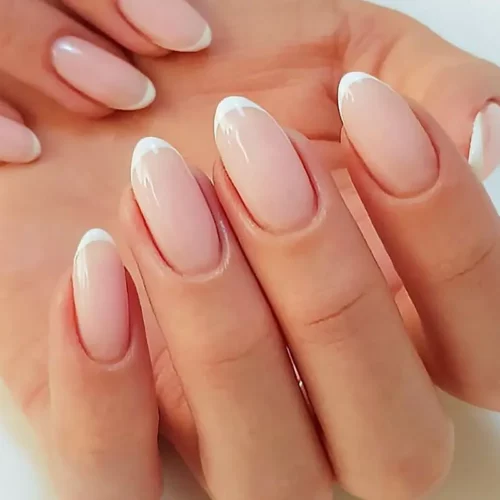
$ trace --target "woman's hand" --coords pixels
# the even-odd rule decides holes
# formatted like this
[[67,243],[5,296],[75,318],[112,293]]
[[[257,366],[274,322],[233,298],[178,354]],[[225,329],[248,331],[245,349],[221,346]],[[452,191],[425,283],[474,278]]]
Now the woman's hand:
[[[48,405],[47,332],[46,310],[55,281],[70,262],[74,246],[86,227],[102,226],[114,233],[125,260],[137,276],[133,262],[119,231],[115,205],[130,177],[126,168],[132,148],[141,136],[163,135],[187,155],[187,161],[210,173],[216,153],[210,121],[218,101],[228,93],[248,96],[271,111],[282,124],[298,130],[310,139],[310,147],[327,168],[334,168],[340,190],[371,249],[395,293],[402,285],[357,195],[347,178],[340,144],[341,123],[337,107],[337,85],[344,72],[361,69],[379,76],[405,95],[425,105],[449,135],[464,157],[468,157],[476,117],[483,108],[493,110],[477,123],[472,158],[481,178],[498,162],[491,142],[481,141],[481,133],[495,138],[495,107],[486,108],[487,103],[500,102],[499,68],[450,46],[421,25],[397,13],[355,0],[336,1],[314,0],[307,2],[284,0],[242,2],[238,0],[200,0],[192,4],[205,15],[214,31],[214,42],[208,51],[194,55],[179,54],[156,61],[137,58],[138,66],[153,79],[159,91],[156,104],[147,111],[132,114],[116,114],[104,120],[90,122],[64,112],[26,87],[6,78],[0,84],[4,93],[14,105],[23,103],[33,111],[32,122],[46,149],[43,157],[33,169],[3,169],[0,190],[0,372],[21,407],[36,427],[46,419]],[[146,308],[146,323],[162,418],[162,433],[169,434],[171,428],[182,429],[183,435],[192,436],[193,427],[180,382],[171,364],[166,343],[151,311]]]
[[[122,226],[171,359],[171,368],[180,378],[183,392],[167,416],[171,438],[215,500],[331,499],[334,478],[358,498],[386,500],[423,497],[445,478],[453,458],[453,429],[438,401],[433,382],[474,403],[499,410],[500,404],[496,297],[500,291],[499,220],[484,189],[453,143],[431,117],[379,81],[363,73],[350,73],[340,82],[339,105],[345,127],[342,139],[351,176],[405,286],[404,301],[393,294],[332,179],[308,139],[295,132],[285,132],[269,114],[247,98],[228,97],[218,105],[214,127],[216,144],[221,157],[214,170],[215,190],[205,175],[188,167],[180,153],[164,140],[149,137],[138,142],[131,164],[132,189],[127,189],[121,204]],[[57,486],[71,485],[61,498],[84,498],[88,480],[97,494],[109,499],[109,483],[121,488],[120,497],[156,498],[158,494],[155,397],[137,296],[108,234],[95,229],[84,237],[75,257],[72,291],[66,281],[54,316],[50,364],[51,417],[62,459],[55,478]],[[120,415],[128,417],[110,432],[109,424]],[[117,445],[128,427],[133,438]],[[75,474],[82,487],[82,496],[75,495]],[[90,451],[89,467],[79,450]]]
[[[189,441],[172,426],[170,436],[181,452],[198,447],[201,472],[215,499],[329,499],[334,475],[351,494],[367,499],[421,498],[445,478],[453,456],[453,430],[438,401],[432,382],[477,405],[500,410],[498,311],[496,302],[500,291],[500,221],[484,189],[452,141],[431,117],[367,74],[350,73],[340,82],[339,105],[345,127],[342,142],[348,153],[349,172],[406,289],[398,295],[399,306],[331,176],[306,138],[293,132],[288,137],[273,118],[250,100],[231,96],[220,103],[215,116],[215,138],[222,161],[214,169],[215,192],[202,174],[191,174],[181,155],[166,142],[148,137],[138,144],[132,162],[132,188],[121,205],[123,225],[155,316],[166,339],[173,366],[181,381],[194,432]],[[304,387],[301,395],[292,367],[292,358]],[[188,463],[195,464],[196,457],[187,456]],[[417,331],[416,346],[410,341]]]
[[87,232],[80,244],[75,257],[72,278],[66,275],[58,288],[52,309],[50,333],[48,341],[49,355],[50,417],[40,434],[48,457],[47,463],[54,482],[57,500],[160,500],[162,483],[158,444],[158,411],[153,376],[139,301],[135,286],[125,269],[111,237],[100,229]]
[[[80,16],[88,21],[92,27],[102,31],[118,44],[134,53],[151,56],[165,55],[168,51],[194,52],[205,48],[211,43],[211,32],[205,20],[184,0],[39,0],[0,0],[0,71],[38,90],[57,101],[69,110],[89,116],[103,116],[114,110],[137,110],[149,106],[155,98],[156,91],[152,81],[126,60],[121,48],[85,25],[75,17]],[[39,156],[41,149],[38,139],[23,122],[21,115],[7,102],[0,102],[0,162],[27,163]]]

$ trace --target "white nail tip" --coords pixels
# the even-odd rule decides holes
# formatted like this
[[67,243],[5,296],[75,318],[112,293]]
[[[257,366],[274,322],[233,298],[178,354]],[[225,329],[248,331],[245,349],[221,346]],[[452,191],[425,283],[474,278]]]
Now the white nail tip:
[[87,246],[92,243],[97,242],[106,242],[115,245],[114,241],[110,234],[103,230],[98,228],[96,228],[88,231],[82,238],[77,248],[76,255],[81,251]]
[[480,174],[484,166],[485,161],[484,154],[484,146],[483,127],[484,115],[481,111],[477,116],[474,122],[469,154],[469,164],[477,174]]
[[129,107],[124,107],[120,110],[127,111],[131,111],[143,109],[147,107],[155,100],[156,96],[156,89],[154,85],[151,80],[147,79],[147,85],[145,93],[143,99],[138,103]]
[[342,108],[344,103],[347,98],[352,98],[351,89],[354,84],[362,81],[368,79],[379,81],[379,80],[372,76],[366,73],[360,72],[352,72],[344,75],[339,84],[338,89],[338,105],[340,114],[342,119]]
[[227,97],[220,102],[216,110],[214,120],[214,135],[216,135],[218,127],[220,126],[223,121],[224,117],[230,112],[235,110],[241,113],[244,108],[251,108],[258,109],[267,113],[264,109],[252,101],[244,97],[236,96]]
[[131,167],[132,165],[132,170],[136,169],[141,163],[142,158],[149,153],[157,154],[162,149],[170,149],[178,152],[174,147],[164,140],[159,138],[153,137],[145,137],[138,142],[135,148],[133,153]]
[[207,24],[200,40],[195,44],[191,46],[184,48],[178,50],[181,52],[197,52],[207,48],[212,42],[212,32],[211,28]]
[[38,158],[41,154],[42,150],[41,144],[37,136],[33,133],[32,132],[33,146],[33,153],[32,160],[34,160]]

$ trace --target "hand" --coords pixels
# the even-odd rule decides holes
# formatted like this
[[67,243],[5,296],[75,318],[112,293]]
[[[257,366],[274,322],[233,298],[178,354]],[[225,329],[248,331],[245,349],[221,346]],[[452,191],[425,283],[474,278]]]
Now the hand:
[[158,411],[153,377],[139,301],[133,281],[124,269],[113,241],[107,234],[94,230],[86,234],[78,248],[75,258],[72,279],[66,274],[58,288],[52,308],[49,343],[50,420],[41,434],[48,459],[47,463],[56,491],[56,498],[62,500],[160,500],[162,489],[162,482],[158,443]]
[[[215,116],[215,138],[222,160],[214,168],[215,191],[200,173],[191,174],[179,153],[163,140],[150,138],[140,141],[132,160],[132,192],[127,191],[122,204],[122,225],[183,388],[187,407],[191,410],[199,451],[199,467],[214,499],[330,499],[333,476],[354,496],[367,499],[423,498],[445,477],[453,456],[453,431],[439,404],[427,367],[435,381],[477,404],[500,409],[497,352],[500,347],[497,299],[500,289],[499,219],[485,191],[452,141],[428,114],[367,74],[350,73],[340,83],[339,102],[345,128],[342,139],[353,181],[402,280],[426,337],[423,364],[410,340],[412,317],[403,306],[401,316],[389,287],[335,185],[309,140],[294,132],[288,136],[268,114],[250,100],[231,96],[220,103]],[[299,391],[289,353],[303,382],[305,398]]]
[[[157,103],[149,111],[131,116],[118,115],[106,120],[90,123],[66,114],[27,89],[4,79],[3,90],[12,102],[23,101],[34,110],[35,128],[46,145],[46,154],[33,170],[3,170],[0,185],[0,229],[2,236],[0,256],[0,373],[35,426],[47,418],[48,399],[46,346],[48,326],[45,318],[50,294],[57,277],[70,262],[73,248],[84,229],[100,224],[116,235],[126,263],[133,264],[117,228],[116,203],[130,177],[124,166],[138,137],[160,134],[188,154],[187,161],[210,172],[216,155],[210,122],[218,100],[229,93],[248,95],[271,111],[285,125],[299,130],[311,140],[311,147],[327,166],[343,167],[342,154],[339,144],[341,124],[337,109],[336,90],[341,74],[353,68],[377,74],[404,94],[425,105],[438,120],[464,156],[468,155],[475,116],[489,102],[500,101],[499,69],[454,48],[417,23],[397,13],[354,0],[339,2],[316,0],[304,3],[275,0],[273,10],[267,0],[243,3],[236,0],[213,1],[205,0],[194,5],[207,16],[216,36],[211,49],[204,54],[166,58],[156,62],[138,59],[138,66],[153,77],[159,91]],[[179,381],[171,365],[166,344],[151,312],[146,309],[146,321],[162,418],[162,432],[168,435],[173,428],[184,444],[193,433],[193,424]],[[394,291],[402,286],[350,183],[342,182],[340,189]],[[477,163],[479,175],[484,176],[491,164]],[[194,455],[196,440],[183,454]],[[345,170],[339,169],[335,176],[342,181]],[[279,11],[280,23],[274,22]]]
[[[141,109],[151,104],[155,97],[155,87],[149,79],[125,60],[122,50],[75,19],[75,14],[85,18],[90,24],[106,33],[120,45],[136,53],[151,56],[163,55],[169,50],[193,52],[206,48],[211,40],[210,28],[200,15],[184,0],[92,0],[64,0],[58,1],[38,0],[0,0],[0,70],[51,97],[69,110],[89,116],[102,116],[110,113],[111,109],[128,110]],[[21,115],[6,102],[0,101],[0,161],[15,163],[28,163],[40,155],[41,147],[37,137],[24,125]]]

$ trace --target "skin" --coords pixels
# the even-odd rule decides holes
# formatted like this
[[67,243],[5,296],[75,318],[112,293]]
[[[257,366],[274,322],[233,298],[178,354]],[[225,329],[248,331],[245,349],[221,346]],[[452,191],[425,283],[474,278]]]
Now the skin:
[[[128,184],[130,154],[137,139],[151,134],[164,137],[186,155],[188,162],[210,174],[216,155],[212,132],[212,117],[217,102],[227,94],[244,95],[264,106],[284,125],[298,130],[312,141],[312,147],[325,165],[335,171],[339,186],[395,292],[401,287],[341,168],[345,165],[339,144],[341,128],[335,93],[341,74],[353,69],[366,71],[380,77],[402,93],[424,104],[442,125],[463,155],[467,154],[474,117],[487,101],[500,98],[498,68],[459,51],[404,16],[357,1],[336,2],[313,0],[305,10],[299,1],[276,0],[274,6],[281,19],[278,26],[267,1],[259,0],[246,5],[237,0],[221,2],[202,0],[195,4],[212,25],[216,39],[207,54],[175,55],[162,60],[136,59],[137,66],[154,80],[160,95],[152,109],[131,115],[117,114],[98,122],[76,118],[34,92],[5,77],[0,88],[9,101],[29,111],[28,118],[45,145],[43,158],[34,165],[25,169],[5,167],[0,188],[0,233],[3,237],[0,253],[0,371],[18,403],[39,430],[46,426],[48,401],[46,341],[48,328],[47,307],[58,276],[71,262],[75,245],[86,228],[100,225],[114,234],[133,275],[137,272],[119,229],[116,207],[124,187]],[[175,429],[177,444],[186,458],[197,456],[197,442],[192,439],[194,426],[162,335],[146,310],[146,322],[162,420],[162,432],[171,437]]]
[[[334,479],[358,498],[394,500],[422,498],[446,477],[453,455],[453,429],[439,402],[430,377],[411,342],[388,285],[313,143],[297,132],[289,132],[289,141],[275,120],[264,111],[249,105],[226,112],[217,129],[216,142],[223,161],[214,165],[214,186],[198,170],[182,183],[167,182],[186,169],[173,149],[149,150],[133,163],[145,176],[154,166],[156,174],[126,190],[120,204],[120,225],[183,386],[198,449],[197,455],[185,456],[198,471],[212,499],[330,499]],[[470,394],[493,406],[499,389],[486,381],[498,380],[497,347],[500,221],[485,191],[452,141],[426,112],[370,77],[350,86],[351,97],[341,98],[344,126],[342,146],[350,174],[416,308],[442,357],[443,367],[453,358],[462,360],[460,381],[469,370],[479,383]],[[56,440],[56,478],[65,499],[87,498],[89,490],[107,497],[134,498],[137,486],[143,499],[158,499],[154,393],[133,282],[125,281],[115,248],[106,234],[77,250],[72,292],[65,279],[57,295],[49,337],[52,426]],[[200,221],[199,234],[212,223],[217,227],[218,257],[194,268],[208,243],[206,233],[183,240],[186,225],[176,214],[180,209],[195,215],[210,213],[210,220]],[[292,190],[311,190],[315,203],[301,203],[301,216],[269,209],[266,221],[257,220],[262,204]],[[307,180],[292,174],[284,181],[266,172],[271,160],[276,168],[307,172]],[[387,125],[375,145],[369,117]],[[290,351],[304,385],[299,386],[288,355]],[[110,311],[128,321],[109,326]],[[394,162],[403,163],[412,175],[401,176]],[[402,150],[393,147],[394,130],[399,131]],[[164,214],[164,218],[147,218],[153,207]],[[157,204],[147,204],[144,189],[149,189]],[[190,189],[203,193],[204,202],[200,205]],[[247,184],[237,180],[250,170],[253,174]],[[129,347],[108,340],[117,334]],[[118,478],[113,494],[105,491]],[[170,239],[162,238],[169,226],[172,230]],[[270,191],[258,188],[259,177]],[[171,253],[179,244],[186,252]],[[88,291],[90,300],[77,300]]]

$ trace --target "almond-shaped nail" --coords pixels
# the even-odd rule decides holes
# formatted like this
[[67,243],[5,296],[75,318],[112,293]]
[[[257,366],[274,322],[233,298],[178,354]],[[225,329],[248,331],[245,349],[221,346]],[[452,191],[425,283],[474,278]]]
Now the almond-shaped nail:
[[214,129],[217,146],[227,172],[243,201],[254,218],[262,227],[272,231],[283,232],[295,230],[305,226],[314,216],[316,208],[316,196],[306,171],[289,138],[273,117],[258,105],[246,98],[233,96],[225,99],[220,103],[215,114]]
[[174,51],[185,52],[195,52],[204,49],[210,45],[212,38],[212,33],[210,27],[201,15],[185,0],[119,0],[118,5],[121,11],[128,21],[158,46]]
[[480,178],[484,180],[500,165],[500,105],[494,103],[490,103],[478,114],[474,122],[469,155],[469,162],[472,167]]
[[411,196],[426,191],[436,182],[438,175],[438,163],[435,151],[430,139],[406,100],[384,83],[365,73],[349,73],[341,80],[338,92],[339,108],[345,129],[349,139],[380,186],[389,193],[396,196]]
[[76,89],[92,99],[113,109],[122,110],[137,110],[149,106],[154,100],[156,96],[155,88],[151,80],[129,63],[101,48],[87,41],[71,36],[67,36],[57,40],[52,47],[52,59],[53,65],[58,74],[68,83]]
[[137,145],[133,155],[131,177],[134,195],[157,246],[168,264],[181,274],[194,275],[210,271],[216,268],[220,261],[221,250],[217,228],[209,206],[197,181],[178,151],[165,141],[152,137],[141,139]]
[[78,328],[82,344],[91,359],[101,362],[111,362],[120,360],[127,352],[130,343],[128,299],[125,270],[113,240],[109,234],[100,229],[92,229],[84,235],[75,254],[73,276],[73,283],[75,306]]
[[41,153],[41,145],[36,135],[28,128],[24,125],[18,122],[2,116],[0,116],[0,162],[13,163],[17,163],[22,164],[31,162],[38,158]]

